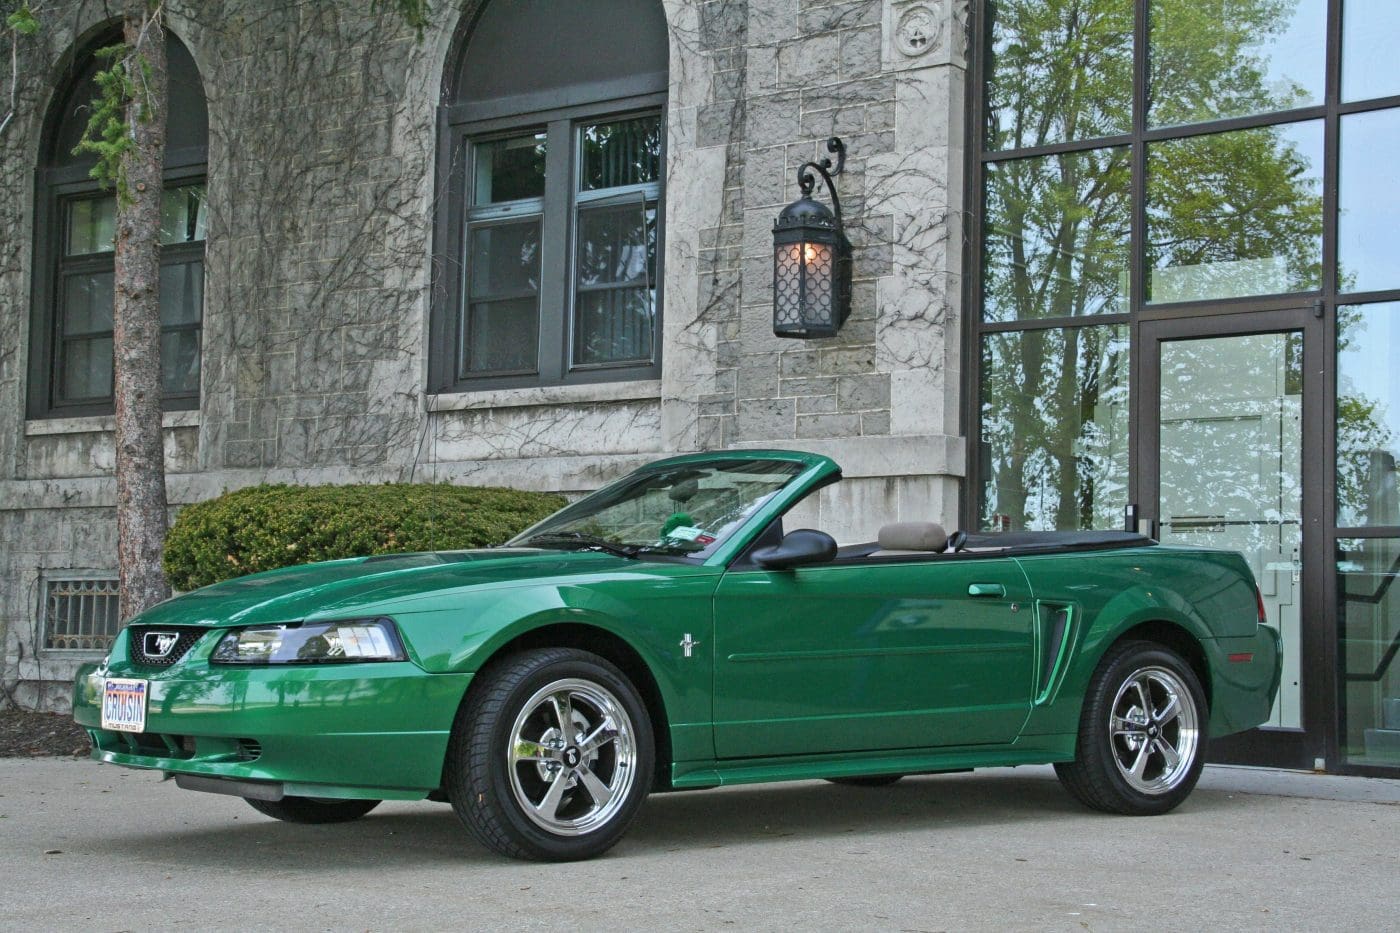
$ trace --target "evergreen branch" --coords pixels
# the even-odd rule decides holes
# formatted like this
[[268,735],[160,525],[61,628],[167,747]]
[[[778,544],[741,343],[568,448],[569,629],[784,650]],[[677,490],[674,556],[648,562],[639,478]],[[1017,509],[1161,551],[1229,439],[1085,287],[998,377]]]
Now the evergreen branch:
[[134,99],[136,89],[129,73],[135,65],[131,48],[123,42],[97,50],[94,58],[111,63],[107,67],[99,69],[93,76],[99,92],[92,104],[92,114],[82,137],[72,151],[76,155],[89,153],[98,157],[89,175],[107,187],[115,186],[119,200],[129,204],[131,200],[121,162],[123,155],[135,146],[125,119],[125,109],[129,100]]

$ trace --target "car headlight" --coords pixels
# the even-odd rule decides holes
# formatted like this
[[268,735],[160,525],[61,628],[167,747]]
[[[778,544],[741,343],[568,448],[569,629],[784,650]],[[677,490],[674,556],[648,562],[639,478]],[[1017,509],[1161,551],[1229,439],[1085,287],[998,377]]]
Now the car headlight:
[[250,627],[231,631],[221,639],[210,656],[210,663],[236,665],[337,663],[406,660],[406,655],[393,622],[385,617],[320,623],[288,624]]

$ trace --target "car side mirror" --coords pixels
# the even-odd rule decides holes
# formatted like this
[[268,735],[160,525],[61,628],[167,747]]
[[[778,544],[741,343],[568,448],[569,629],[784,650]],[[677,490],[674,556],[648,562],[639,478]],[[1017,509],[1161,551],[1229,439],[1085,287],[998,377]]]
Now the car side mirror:
[[786,534],[779,544],[754,550],[752,557],[755,562],[768,569],[786,569],[832,561],[837,555],[837,545],[834,539],[826,533],[809,529],[799,529]]

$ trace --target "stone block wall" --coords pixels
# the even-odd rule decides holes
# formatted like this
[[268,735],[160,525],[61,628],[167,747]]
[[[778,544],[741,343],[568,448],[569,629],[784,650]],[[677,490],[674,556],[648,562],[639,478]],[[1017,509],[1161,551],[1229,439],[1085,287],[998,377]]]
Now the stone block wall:
[[[794,447],[832,454],[848,477],[802,506],[800,523],[830,529],[840,540],[868,539],[887,518],[955,520],[965,451],[959,424],[960,296],[965,0],[663,0],[670,29],[662,377],[655,381],[430,395],[426,390],[438,106],[453,33],[471,10],[458,3],[434,4],[433,23],[420,39],[393,16],[361,1],[271,3],[266,0],[178,0],[166,4],[169,26],[189,48],[202,74],[209,111],[208,221],[201,399],[198,411],[167,414],[166,451],[172,507],[263,480],[311,483],[425,479],[583,492],[659,455],[720,447]],[[51,571],[110,570],[114,531],[110,418],[24,419],[33,258],[34,174],[45,115],[71,50],[112,14],[107,3],[66,0],[46,6],[42,33],[21,43],[16,115],[0,135],[0,629],[5,647],[0,679],[24,703],[62,706],[73,661],[36,652],[40,577]],[[837,181],[856,257],[852,314],[838,337],[784,341],[772,336],[772,222],[797,195],[796,171],[833,133],[845,139],[851,157]]]

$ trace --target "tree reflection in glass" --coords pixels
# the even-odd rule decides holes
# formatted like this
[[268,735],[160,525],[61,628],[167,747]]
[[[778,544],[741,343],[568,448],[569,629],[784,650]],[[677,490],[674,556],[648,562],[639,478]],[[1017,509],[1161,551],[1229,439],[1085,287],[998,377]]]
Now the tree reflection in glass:
[[1127,312],[1130,217],[1130,149],[1124,147],[1003,161],[987,166],[983,269],[983,320],[999,321]]
[[[1323,128],[1320,120],[1156,142],[1148,150],[1148,190],[1133,192],[1129,145],[1092,145],[1092,140],[1126,135],[1133,130],[1133,0],[999,0],[987,3],[984,150],[1002,152],[1089,141],[1083,150],[1007,157],[985,164],[980,320],[996,324],[1129,313],[1130,221],[1135,203],[1147,207],[1145,294],[1150,301],[1187,301],[1318,289],[1321,282]],[[984,335],[981,351],[982,483],[979,505],[983,526],[1069,529],[1120,526],[1126,484],[1126,409],[1112,406],[1113,392],[1127,393],[1127,328],[1116,326]],[[1150,123],[1168,125],[1309,105],[1321,101],[1325,27],[1318,15],[1324,0],[1154,0]]]
[[1147,298],[1152,302],[1201,300],[1313,290],[1321,287],[1323,214],[1323,120],[1172,140],[1148,146]]
[[1122,525],[1122,507],[1127,502],[1129,348],[1128,327],[1122,325],[1031,330],[983,336],[981,418],[982,429],[980,525],[989,530],[1035,530],[1116,528]]
[[1397,491],[1396,463],[1400,458],[1400,377],[1394,366],[1395,347],[1400,346],[1400,302],[1339,307],[1337,346],[1337,525],[1345,527],[1400,525],[1400,495]]
[[1132,121],[1134,0],[994,0],[987,4],[986,150],[1019,149],[1128,133]]
[[1168,126],[1292,109],[1320,104],[1325,96],[1327,0],[1152,0],[1149,7],[1149,126]]

